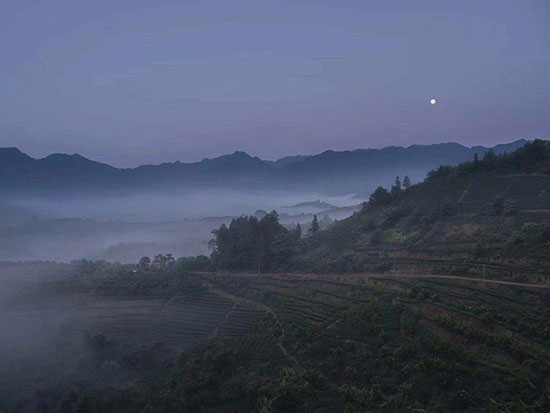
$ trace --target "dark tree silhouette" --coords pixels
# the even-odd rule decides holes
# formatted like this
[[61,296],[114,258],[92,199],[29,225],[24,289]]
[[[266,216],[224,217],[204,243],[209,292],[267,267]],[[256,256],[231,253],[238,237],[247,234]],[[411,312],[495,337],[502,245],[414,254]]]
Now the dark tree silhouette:
[[403,186],[405,190],[409,189],[411,187],[411,183],[410,179],[407,174],[404,178],[403,182]]
[[139,261],[139,267],[143,269],[147,268],[150,266],[151,262],[150,258],[145,256],[146,257],[142,257]]
[[394,185],[392,185],[391,189],[391,193],[394,195],[399,195],[397,194],[401,193],[402,189],[400,178],[398,175],[395,179]]
[[320,230],[319,221],[318,223],[317,215],[314,215],[311,225],[308,231],[311,234],[315,234],[319,232]]
[[212,249],[211,259],[215,268],[222,268],[230,270],[256,270],[260,272],[268,270],[273,267],[275,263],[280,264],[290,253],[296,240],[295,235],[286,230],[279,222],[279,217],[275,210],[258,220],[255,216],[243,216],[232,220],[229,227],[222,225],[219,229],[212,231],[215,238],[208,243]]
[[373,206],[384,205],[386,205],[390,203],[392,199],[391,195],[386,189],[381,186],[379,186],[370,196],[369,200],[369,204]]

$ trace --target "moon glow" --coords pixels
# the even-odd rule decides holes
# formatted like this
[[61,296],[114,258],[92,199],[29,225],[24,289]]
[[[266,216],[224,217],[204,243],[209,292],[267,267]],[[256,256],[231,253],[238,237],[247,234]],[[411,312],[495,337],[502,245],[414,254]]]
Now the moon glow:
[[435,98],[433,98],[430,100],[430,104],[435,105],[437,102]]

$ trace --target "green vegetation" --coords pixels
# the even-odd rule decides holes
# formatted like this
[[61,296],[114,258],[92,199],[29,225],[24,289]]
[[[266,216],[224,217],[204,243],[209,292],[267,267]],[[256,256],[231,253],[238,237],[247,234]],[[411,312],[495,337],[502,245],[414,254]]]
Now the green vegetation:
[[278,214],[274,211],[259,220],[253,216],[248,217],[244,216],[233,220],[229,226],[222,225],[219,229],[213,231],[215,238],[210,242],[213,249],[211,258],[214,268],[233,270],[253,270],[258,272],[267,271],[274,268],[281,268],[286,262],[288,257],[291,253],[294,245],[301,235],[301,229],[297,228],[293,231],[288,231],[278,222]]
[[[93,307],[100,315],[109,310],[109,316],[85,341],[86,360],[81,359],[67,374],[66,380],[75,380],[83,366],[101,377],[111,375],[111,379],[91,385],[85,380],[73,381],[73,386],[62,385],[40,394],[40,402],[49,411],[137,411],[152,412],[171,411],[246,412],[382,411],[395,412],[431,411],[546,412],[550,407],[550,327],[547,316],[550,300],[547,290],[450,280],[359,276],[226,275],[182,273],[173,265],[160,271],[127,272],[125,267],[111,268],[109,293],[119,300],[95,301]],[[77,278],[81,285],[96,278],[93,262],[78,267],[73,277],[57,282],[56,294],[73,287]],[[164,291],[165,299],[143,297],[127,285],[132,283],[131,274],[139,279],[148,276],[155,291]],[[151,316],[150,338],[135,323]],[[182,287],[181,283],[164,284],[168,278],[195,280]],[[94,290],[96,300],[104,300],[102,291]],[[39,378],[26,376],[28,384]],[[131,322],[130,311],[135,312],[135,321]]]
[[[211,257],[173,258],[169,253],[143,258],[135,266],[83,260],[58,269],[64,275],[41,285],[31,295],[78,303],[82,317],[63,331],[61,346],[74,351],[35,360],[36,366],[25,374],[15,358],[5,358],[13,375],[0,381],[0,403],[7,411],[33,407],[19,383],[38,389],[38,403],[43,412],[153,412],[176,411],[231,412],[546,412],[550,410],[550,291],[540,285],[548,282],[550,234],[549,142],[536,141],[513,153],[497,156],[491,153],[455,167],[440,167],[419,185],[397,178],[391,189],[378,188],[359,212],[322,230],[316,216],[306,237],[299,226],[291,230],[282,227],[275,212],[236,219],[214,231]],[[63,378],[44,388],[44,375],[54,376],[56,365],[63,365]],[[538,283],[540,288],[498,283],[491,280]],[[458,277],[411,277],[415,274],[453,274]],[[46,299],[39,307],[48,311],[52,304]]]
[[544,282],[547,275],[543,269],[550,267],[550,257],[547,253],[550,243],[550,142],[535,140],[514,152],[497,156],[491,152],[455,167],[443,166],[429,173],[424,182],[412,186],[407,176],[402,182],[398,176],[389,190],[378,186],[359,212],[322,230],[315,215],[306,237],[301,237],[301,231],[289,231],[279,225],[277,215],[272,213],[259,220],[253,217],[242,217],[234,220],[228,228],[223,226],[215,232],[213,259],[215,269],[235,271],[249,270],[259,272],[276,271],[315,272],[319,273],[380,272],[437,273],[521,281]]
[[308,231],[309,233],[313,235],[318,233],[321,229],[318,222],[317,215],[314,215],[313,218],[311,225]]
[[456,167],[448,166],[441,166],[437,169],[432,171],[428,174],[428,179],[433,179],[444,176],[455,175],[467,175],[484,171],[490,171],[501,175],[505,174],[520,173],[531,173],[540,172],[546,174],[550,174],[550,167],[549,163],[550,155],[550,144],[546,141],[537,139],[533,141],[526,143],[524,147],[520,148],[509,154],[505,154],[498,156],[491,150],[487,151],[481,161],[475,156],[474,161],[462,163]]

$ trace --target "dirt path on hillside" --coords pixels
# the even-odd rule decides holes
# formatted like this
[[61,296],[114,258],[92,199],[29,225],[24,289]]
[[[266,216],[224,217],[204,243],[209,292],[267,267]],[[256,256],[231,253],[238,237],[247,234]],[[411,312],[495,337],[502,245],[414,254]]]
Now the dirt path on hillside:
[[458,276],[438,275],[434,275],[426,274],[422,275],[396,274],[374,274],[372,275],[368,275],[365,277],[381,278],[385,277],[398,278],[435,278],[457,280],[472,281],[476,282],[497,284],[514,286],[518,286],[532,288],[542,288],[546,289],[550,288],[550,285],[536,284],[532,284],[515,282],[478,278],[474,278]]
[[[531,288],[537,288],[550,289],[550,285],[544,284],[533,284],[489,279],[447,275],[427,274],[345,274],[325,274],[328,276],[337,276],[348,275],[366,279],[373,278],[382,278],[386,277],[397,278],[435,278],[466,281],[479,282],[483,283],[516,286]],[[283,275],[297,277],[307,277],[309,278],[322,277],[322,274],[304,273],[264,273],[260,274],[250,273],[214,273],[200,272],[200,274],[207,275],[235,276],[242,277],[275,276],[279,276]]]
[[281,332],[277,341],[277,345],[285,357],[296,367],[301,367],[301,366],[297,358],[292,355],[286,348],[283,343],[283,340],[286,334],[285,329],[274,311],[269,306],[257,301],[233,295],[216,287],[208,281],[204,281],[204,285],[208,286],[209,290],[225,298],[231,299],[235,304],[248,304],[267,312],[273,316],[275,321]]

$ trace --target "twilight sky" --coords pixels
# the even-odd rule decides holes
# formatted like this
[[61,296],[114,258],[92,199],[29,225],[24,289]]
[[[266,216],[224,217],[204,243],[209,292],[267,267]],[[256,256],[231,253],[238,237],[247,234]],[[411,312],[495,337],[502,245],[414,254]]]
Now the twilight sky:
[[[550,0],[373,1],[359,0],[246,1],[122,0],[20,0],[3,2],[0,20],[0,146],[15,146],[35,157],[55,152],[78,153],[119,167],[178,160],[193,161],[239,150],[270,160],[290,154],[310,154],[329,149],[337,150],[454,141],[469,145],[505,142],[521,138],[550,138]],[[436,98],[439,103],[430,106],[429,99]]]

